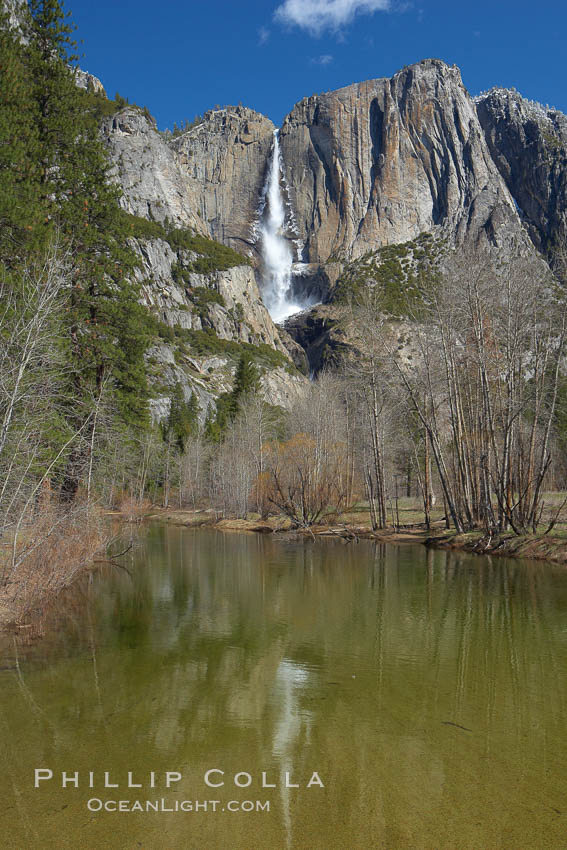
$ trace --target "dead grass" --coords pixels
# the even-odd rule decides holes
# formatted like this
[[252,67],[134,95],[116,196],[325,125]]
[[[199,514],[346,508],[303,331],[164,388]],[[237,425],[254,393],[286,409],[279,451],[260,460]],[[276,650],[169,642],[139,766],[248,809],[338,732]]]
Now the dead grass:
[[147,499],[139,501],[126,492],[122,492],[113,499],[113,510],[120,514],[125,520],[135,522],[144,518],[152,508],[152,503]]
[[219,513],[212,509],[195,510],[183,509],[169,509],[159,508],[153,507],[145,513],[144,519],[148,520],[165,522],[169,524],[196,527],[206,525],[213,525],[219,517]]
[[489,539],[483,531],[477,530],[459,534],[452,532],[431,537],[425,542],[434,548],[456,550],[493,556],[548,561],[559,564],[567,564],[567,541],[564,537],[532,535],[517,535],[509,533],[494,536]]
[[20,531],[17,537],[13,530],[4,536],[0,550],[0,625],[10,623],[21,623],[27,619],[36,619],[49,602],[74,581],[78,574],[90,567],[97,553],[105,550],[109,535],[106,531],[100,515],[87,510],[85,504],[65,510],[47,507]]
[[171,524],[195,527],[207,524],[224,531],[265,533],[282,532],[307,535],[314,539],[318,537],[341,537],[347,540],[366,538],[395,543],[431,541],[432,545],[474,552],[553,561],[557,563],[567,563],[567,505],[563,508],[551,535],[544,534],[565,498],[566,493],[552,492],[544,495],[545,505],[538,534],[519,537],[511,533],[494,538],[487,547],[483,531],[479,530],[460,535],[446,531],[442,506],[437,505],[431,512],[431,528],[426,530],[421,502],[416,498],[401,497],[398,502],[399,528],[393,528],[390,504],[388,510],[389,528],[373,533],[367,503],[359,502],[340,513],[330,508],[318,524],[307,530],[292,530],[290,521],[277,514],[262,520],[259,514],[249,514],[246,519],[224,518],[212,509],[192,510],[183,509],[171,510],[153,508],[144,515],[145,519],[163,521]]

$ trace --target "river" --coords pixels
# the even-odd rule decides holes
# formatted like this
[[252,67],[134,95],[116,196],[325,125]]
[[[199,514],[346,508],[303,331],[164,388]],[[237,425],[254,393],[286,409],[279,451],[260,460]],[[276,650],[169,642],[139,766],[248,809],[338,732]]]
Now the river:
[[[5,638],[0,663],[0,848],[28,848],[256,850],[356,850],[395,849],[522,850],[567,847],[567,571],[552,565],[431,551],[416,545],[298,541],[154,525],[126,563],[130,572],[108,569],[91,577],[62,600],[41,641]],[[134,802],[163,810],[131,811]],[[193,811],[171,811],[182,803]]]

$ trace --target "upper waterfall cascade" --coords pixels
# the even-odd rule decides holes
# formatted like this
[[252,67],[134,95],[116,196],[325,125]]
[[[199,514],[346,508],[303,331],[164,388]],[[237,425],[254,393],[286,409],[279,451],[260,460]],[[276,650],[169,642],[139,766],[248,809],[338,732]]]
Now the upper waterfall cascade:
[[280,322],[292,314],[305,308],[307,304],[300,304],[292,291],[292,277],[294,262],[292,244],[285,235],[287,221],[286,208],[282,186],[283,179],[283,164],[280,150],[278,129],[274,133],[274,141],[266,181],[262,195],[259,226],[263,272],[262,293],[264,301],[274,321]]

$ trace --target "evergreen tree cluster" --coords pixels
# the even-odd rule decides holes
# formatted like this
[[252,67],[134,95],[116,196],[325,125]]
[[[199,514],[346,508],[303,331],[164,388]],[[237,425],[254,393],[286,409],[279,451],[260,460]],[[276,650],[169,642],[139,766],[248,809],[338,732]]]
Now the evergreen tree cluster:
[[219,443],[228,426],[236,417],[241,407],[242,402],[246,397],[254,394],[258,391],[260,384],[258,371],[249,353],[244,352],[239,359],[236,369],[233,388],[231,392],[221,394],[217,400],[215,412],[209,409],[205,424],[205,436],[211,443]]
[[[111,492],[132,477],[138,499],[142,499],[151,474],[157,482],[164,477],[159,471],[148,472],[163,452],[166,458],[165,491],[169,490],[171,459],[184,460],[190,443],[204,437],[211,444],[221,444],[244,403],[259,388],[259,373],[246,346],[218,339],[214,333],[193,332],[206,338],[206,352],[214,345],[239,357],[232,391],[222,394],[208,414],[203,435],[199,428],[199,404],[195,393],[186,399],[180,382],[172,388],[169,414],[160,427],[150,424],[145,351],[158,334],[156,318],[140,303],[140,292],[134,273],[138,260],[129,239],[166,238],[174,250],[198,254],[190,271],[208,272],[247,261],[236,253],[204,237],[127,215],[120,207],[121,188],[109,178],[110,163],[100,136],[100,120],[129,103],[118,94],[115,101],[76,86],[74,27],[60,0],[31,0],[22,7],[17,28],[11,27],[7,0],[0,0],[0,301],[0,384],[8,377],[6,387],[0,386],[0,474],[8,468],[18,489],[14,451],[19,452],[28,495],[40,487],[58,494],[60,502],[72,502],[82,485],[90,497],[96,444],[104,447],[97,455],[101,473],[111,476]],[[15,373],[9,363],[26,360],[26,327],[34,328],[34,312],[43,304],[41,339],[35,345],[32,373],[11,392]],[[218,294],[202,289],[194,297],[203,311],[209,300],[222,301]],[[279,366],[282,355],[267,347],[250,347]],[[49,281],[51,313],[42,294],[43,280]],[[140,472],[129,476],[129,458],[138,458]],[[21,448],[31,445],[28,434],[33,435],[33,464]],[[184,132],[202,120],[198,115],[194,123],[184,122]],[[192,347],[199,349],[204,340],[191,338]],[[120,466],[114,467],[110,459],[121,455]],[[174,339],[177,332],[164,326]]]
[[5,25],[1,26],[0,63],[4,72],[1,76],[0,139],[0,262],[9,271],[45,251],[57,238],[69,252],[72,266],[72,288],[67,319],[69,354],[76,365],[80,364],[80,383],[100,387],[104,377],[110,372],[121,411],[127,420],[138,424],[146,418],[146,390],[143,356],[148,340],[146,311],[138,302],[138,287],[131,280],[136,257],[125,245],[129,229],[119,206],[120,188],[108,180],[109,163],[99,135],[98,117],[92,96],[75,85],[73,27],[58,0],[30,0],[28,15],[23,20],[24,39]]
[[[132,428],[148,423],[146,371],[143,357],[150,339],[149,313],[139,302],[139,289],[132,279],[137,257],[128,246],[129,224],[119,205],[121,189],[109,179],[109,162],[98,131],[102,104],[109,105],[104,95],[84,91],[76,86],[74,29],[59,0],[29,0],[28,6],[22,6],[18,28],[10,27],[7,4],[0,1],[0,276],[14,304],[25,301],[23,289],[24,269],[43,264],[57,246],[58,255],[66,257],[66,284],[59,337],[66,386],[58,405],[70,427],[78,430],[93,413],[93,405],[106,387],[122,424]],[[71,496],[78,482],[70,480],[67,485]],[[11,332],[5,321],[2,332],[7,338]],[[78,464],[75,457],[69,468]]]
[[180,454],[184,453],[188,439],[197,437],[199,430],[199,406],[198,401],[194,393],[191,394],[189,401],[185,401],[181,384],[177,382],[172,392],[169,415],[163,427],[164,440],[174,443]]
[[184,119],[179,126],[175,121],[173,126],[173,130],[166,129],[163,134],[166,137],[171,138],[175,138],[188,132],[195,127],[203,123],[204,119],[201,115],[197,114],[192,121]]

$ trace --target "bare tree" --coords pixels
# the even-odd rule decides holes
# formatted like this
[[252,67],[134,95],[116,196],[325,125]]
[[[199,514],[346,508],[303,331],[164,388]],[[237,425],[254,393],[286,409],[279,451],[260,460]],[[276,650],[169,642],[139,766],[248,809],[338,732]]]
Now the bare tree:
[[203,500],[206,493],[206,474],[212,448],[205,442],[201,436],[187,439],[184,453],[179,458],[179,501],[180,507],[189,502],[194,510]]
[[336,445],[321,455],[318,449],[317,440],[308,434],[296,434],[287,441],[271,443],[266,458],[265,490],[269,501],[276,509],[290,519],[294,527],[308,528],[319,520],[329,506],[339,510],[344,503],[345,493],[342,484],[345,465],[344,445]]
[[360,436],[362,452],[362,472],[370,513],[372,528],[376,530],[385,528],[387,524],[387,495],[386,472],[390,439],[396,425],[399,403],[396,393],[392,391],[391,370],[387,340],[391,335],[392,329],[381,309],[379,293],[370,287],[351,305],[353,321],[356,327],[356,337],[359,351],[355,362],[346,367],[345,375],[355,389],[358,415],[361,426]]
[[565,343],[566,305],[564,293],[539,261],[529,261],[520,254],[505,264],[496,265],[493,258],[465,257],[452,262],[451,274],[444,275],[430,291],[413,338],[419,356],[410,362],[391,350],[391,359],[408,399],[423,428],[434,458],[448,509],[458,532],[483,524],[489,534],[510,527],[517,533],[536,530],[541,516],[543,483],[551,461],[550,450]]
[[[0,593],[20,610],[26,610],[40,598],[57,593],[93,556],[104,540],[100,524],[89,512],[93,467],[92,458],[97,431],[96,423],[103,405],[102,392],[90,415],[85,416],[81,427],[73,430],[66,414],[75,401],[69,397],[65,360],[62,351],[61,317],[65,309],[69,290],[68,259],[55,244],[47,254],[43,263],[6,273],[0,284],[0,533],[6,543],[0,554]],[[72,450],[85,441],[85,458],[91,457],[85,470],[86,495],[72,506],[63,506],[52,495],[52,483],[62,474]]]

